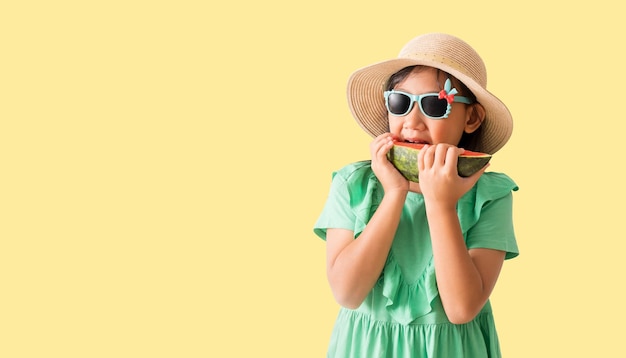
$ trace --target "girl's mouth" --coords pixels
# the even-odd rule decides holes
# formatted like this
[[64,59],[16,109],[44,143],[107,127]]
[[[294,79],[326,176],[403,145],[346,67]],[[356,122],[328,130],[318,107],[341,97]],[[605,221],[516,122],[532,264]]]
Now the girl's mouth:
[[414,144],[430,144],[427,142],[422,140],[414,139],[405,139],[404,142]]

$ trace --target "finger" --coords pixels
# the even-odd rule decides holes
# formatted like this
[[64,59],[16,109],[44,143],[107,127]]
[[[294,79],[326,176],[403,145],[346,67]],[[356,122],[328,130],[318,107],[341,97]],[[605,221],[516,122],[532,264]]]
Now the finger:
[[455,174],[457,173],[457,169],[458,157],[462,151],[462,150],[453,146],[449,146],[445,154],[445,164],[451,173],[454,172]]
[[381,138],[381,144],[380,149],[385,151],[384,152],[385,155],[394,144],[393,139],[393,137],[389,134]]
[[393,146],[394,144],[391,136],[382,136],[376,143],[372,155],[377,157],[375,158],[382,162],[387,161],[387,155]]
[[446,162],[447,156],[447,154],[449,151],[450,146],[443,144],[439,144],[436,146],[436,150],[434,160],[434,164],[440,166],[444,166]]
[[385,133],[381,135],[380,135],[373,140],[370,145],[370,150],[372,154],[373,155],[379,151],[382,145],[383,146],[388,145],[389,142],[392,142],[392,138],[390,134],[389,133]]
[[428,168],[432,167],[434,152],[433,147],[429,145],[424,145],[424,146],[420,151],[418,155],[418,169],[421,171],[425,170]]

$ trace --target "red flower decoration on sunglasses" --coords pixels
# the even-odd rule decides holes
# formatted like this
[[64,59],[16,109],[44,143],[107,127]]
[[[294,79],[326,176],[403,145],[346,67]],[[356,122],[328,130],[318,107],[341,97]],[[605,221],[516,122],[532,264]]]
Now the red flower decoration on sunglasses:
[[440,90],[438,98],[441,99],[446,99],[448,104],[449,104],[453,103],[454,99],[454,94],[446,94],[448,93],[444,90]]
[[444,85],[444,89],[439,92],[438,98],[441,99],[446,99],[448,104],[452,104],[454,100],[454,96],[458,93],[456,89],[457,88],[451,88],[451,82],[449,78],[448,78],[445,83]]

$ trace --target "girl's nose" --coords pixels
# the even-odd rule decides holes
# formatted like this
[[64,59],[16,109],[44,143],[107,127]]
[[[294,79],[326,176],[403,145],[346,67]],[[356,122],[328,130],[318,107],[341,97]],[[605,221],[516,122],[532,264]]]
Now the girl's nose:
[[421,130],[425,129],[424,119],[420,110],[416,104],[408,114],[404,118],[403,128],[413,130]]

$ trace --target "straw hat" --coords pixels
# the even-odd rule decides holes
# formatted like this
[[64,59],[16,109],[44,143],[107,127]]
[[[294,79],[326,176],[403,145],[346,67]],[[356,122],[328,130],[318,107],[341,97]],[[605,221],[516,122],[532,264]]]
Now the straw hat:
[[485,108],[486,113],[477,142],[479,147],[473,150],[492,154],[501,149],[511,136],[513,124],[511,115],[504,103],[486,89],[487,81],[487,73],[484,63],[476,51],[465,42],[458,38],[447,34],[437,33],[431,33],[416,37],[405,45],[400,52],[397,58],[375,64],[355,71],[348,80],[347,90],[349,107],[354,117],[361,127],[370,135],[374,137],[388,131],[388,119],[383,94],[385,84],[390,76],[404,67],[415,65],[424,65],[440,69],[454,76],[466,85],[476,97],[478,102]]

